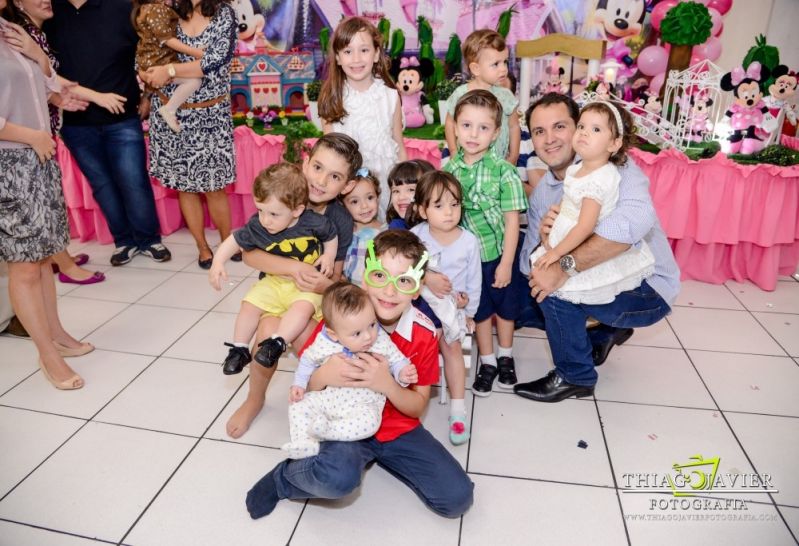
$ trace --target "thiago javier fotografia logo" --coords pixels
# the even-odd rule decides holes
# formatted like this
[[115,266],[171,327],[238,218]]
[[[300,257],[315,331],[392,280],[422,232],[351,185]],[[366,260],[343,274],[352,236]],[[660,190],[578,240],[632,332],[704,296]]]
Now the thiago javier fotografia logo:
[[[688,458],[687,462],[673,464],[670,473],[626,473],[622,475],[622,493],[649,494],[659,494],[649,500],[649,511],[690,511],[699,510],[708,511],[747,510],[746,504],[742,498],[705,498],[705,496],[718,494],[731,495],[745,495],[751,499],[752,494],[763,495],[780,492],[771,484],[772,477],[768,474],[733,472],[719,472],[720,457],[707,458],[700,455],[695,455]],[[671,492],[671,497],[662,494]],[[704,498],[696,498],[699,494]]]

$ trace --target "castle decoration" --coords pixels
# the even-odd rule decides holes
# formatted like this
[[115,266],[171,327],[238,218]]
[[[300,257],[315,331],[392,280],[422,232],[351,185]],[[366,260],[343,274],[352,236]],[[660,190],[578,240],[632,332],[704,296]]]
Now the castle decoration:
[[307,102],[305,92],[305,85],[315,80],[315,67],[312,52],[294,48],[289,51],[275,50],[260,32],[253,41],[254,47],[238,47],[231,65],[231,99],[233,112],[243,112],[258,107],[276,106],[283,108],[288,112],[304,112]]

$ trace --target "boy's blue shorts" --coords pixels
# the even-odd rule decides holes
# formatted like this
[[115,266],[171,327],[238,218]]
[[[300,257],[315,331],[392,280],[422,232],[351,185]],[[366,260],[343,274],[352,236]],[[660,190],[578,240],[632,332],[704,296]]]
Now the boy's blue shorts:
[[495,273],[500,261],[500,258],[487,262],[482,262],[482,288],[479,306],[474,318],[476,323],[482,322],[495,314],[501,318],[507,320],[515,321],[518,317],[526,300],[520,297],[521,291],[525,290],[526,281],[518,268],[518,260],[514,260],[511,273],[511,283],[503,289],[493,288]]

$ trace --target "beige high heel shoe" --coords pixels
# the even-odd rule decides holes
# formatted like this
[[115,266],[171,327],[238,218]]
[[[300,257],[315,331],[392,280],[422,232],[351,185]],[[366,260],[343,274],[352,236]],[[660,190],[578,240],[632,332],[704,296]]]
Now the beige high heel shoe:
[[54,387],[60,390],[74,390],[82,388],[84,385],[83,379],[77,374],[74,375],[66,380],[57,383],[51,375],[50,375],[41,359],[39,359],[38,364],[43,374]]
[[56,341],[53,341],[53,343],[57,349],[60,355],[65,358],[70,357],[79,357],[91,352],[96,349],[91,343],[87,342],[82,343],[80,347],[74,348],[68,347],[63,345]]

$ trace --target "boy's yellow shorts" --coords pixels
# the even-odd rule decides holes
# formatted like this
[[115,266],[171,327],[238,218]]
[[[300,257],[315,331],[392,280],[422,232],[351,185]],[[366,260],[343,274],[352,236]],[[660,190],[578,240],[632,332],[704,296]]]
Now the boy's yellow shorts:
[[262,310],[266,316],[282,316],[295,301],[309,301],[314,307],[313,319],[319,321],[322,317],[321,309],[322,295],[311,292],[304,292],[299,290],[293,281],[275,275],[268,275],[255,283],[245,295],[244,300]]

